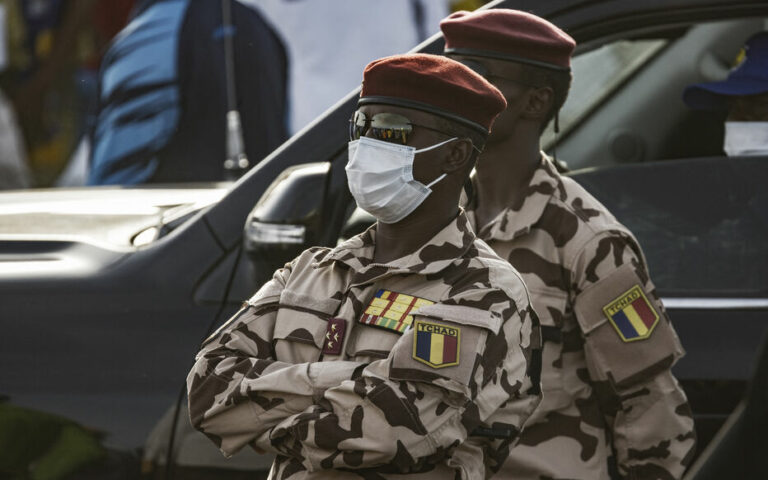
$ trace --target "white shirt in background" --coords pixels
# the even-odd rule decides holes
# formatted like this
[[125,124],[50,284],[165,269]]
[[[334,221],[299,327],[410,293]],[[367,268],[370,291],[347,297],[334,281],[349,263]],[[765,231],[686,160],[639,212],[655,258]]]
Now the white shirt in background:
[[[293,135],[361,84],[363,68],[372,60],[391,55],[405,53],[439,31],[439,22],[449,14],[449,0],[240,0],[258,7],[280,35],[286,46],[289,59],[289,130]],[[422,13],[420,19],[416,19],[419,8]]]

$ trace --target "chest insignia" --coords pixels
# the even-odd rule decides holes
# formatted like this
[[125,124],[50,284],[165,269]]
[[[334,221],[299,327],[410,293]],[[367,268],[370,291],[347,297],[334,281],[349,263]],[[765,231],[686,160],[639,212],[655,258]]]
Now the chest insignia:
[[413,358],[418,361],[428,365],[434,368],[441,368],[459,364],[460,336],[460,328],[448,326],[421,320],[416,320],[414,327]]
[[346,328],[346,320],[339,318],[330,318],[327,322],[327,328],[324,340],[322,353],[326,355],[340,355],[344,339]]
[[608,319],[624,343],[644,339],[649,337],[658,321],[659,316],[650,303],[639,285],[635,285],[629,290],[608,304],[603,307],[603,311]]
[[413,322],[413,318],[410,312],[415,309],[435,303],[425,299],[381,289],[376,294],[364,311],[363,315],[360,317],[359,322],[365,324],[382,328],[402,333],[410,327]]

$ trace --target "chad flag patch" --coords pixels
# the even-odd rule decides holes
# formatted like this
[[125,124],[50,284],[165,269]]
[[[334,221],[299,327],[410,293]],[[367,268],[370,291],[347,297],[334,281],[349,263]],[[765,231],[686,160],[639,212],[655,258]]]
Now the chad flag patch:
[[660,317],[650,303],[639,285],[636,285],[629,290],[608,304],[603,307],[603,311],[623,341],[627,342],[645,339],[649,337]]
[[442,368],[459,364],[460,342],[460,328],[448,326],[421,320],[417,320],[414,325],[413,358],[418,361],[428,365],[434,368]]
[[358,322],[365,324],[382,328],[402,333],[410,327],[413,322],[413,318],[410,312],[415,309],[435,303],[425,299],[381,289],[376,294],[360,318]]

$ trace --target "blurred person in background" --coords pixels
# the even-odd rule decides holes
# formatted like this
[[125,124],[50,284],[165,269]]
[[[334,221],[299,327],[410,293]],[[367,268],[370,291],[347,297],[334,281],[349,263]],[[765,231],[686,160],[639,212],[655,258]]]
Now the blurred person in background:
[[[236,92],[236,106],[240,113],[245,153],[253,166],[286,139],[285,117],[286,55],[280,40],[255,9],[234,0],[145,0],[137,5],[135,18],[116,36],[101,64],[98,113],[92,139],[90,170],[88,183],[92,185],[173,182],[217,181],[225,179],[228,92]],[[228,88],[225,70],[225,39],[230,35],[233,40],[235,89]],[[232,24],[224,25],[222,7],[231,9]]]
[[99,69],[104,52],[111,41],[133,16],[136,0],[97,1],[91,10],[91,20],[88,32],[88,40],[92,48],[88,48],[84,53],[83,60],[73,75],[77,86],[78,104],[80,115],[79,128],[77,132],[78,141],[75,150],[71,154],[65,168],[55,181],[54,186],[61,187],[83,186],[87,182],[90,152],[90,136],[95,124],[98,102],[98,89]]
[[727,112],[723,149],[728,156],[768,156],[768,32],[760,32],[749,38],[736,60],[736,66],[724,81],[703,83],[688,86],[683,93],[683,100],[691,109],[718,112]]
[[439,31],[439,21],[449,13],[450,0],[334,0],[246,0],[251,4],[259,8],[274,26],[286,44],[290,64],[289,95],[289,126],[291,133],[295,133],[312,121],[359,85],[361,71],[371,60],[399,53],[405,53]]
[[0,85],[13,105],[28,155],[29,166],[33,176],[32,183],[39,186],[48,186],[55,177],[75,144],[79,120],[76,97],[76,86],[72,76],[78,61],[78,39],[86,25],[87,14],[95,0],[84,0],[75,2],[62,0],[3,0],[3,5],[7,13],[5,21],[8,32],[8,64],[0,79]]
[[11,104],[0,91],[0,190],[28,188],[31,183],[31,177],[26,162],[26,155],[21,134],[16,121],[16,116]]
[[[3,92],[0,89],[0,190],[26,188],[31,185],[31,175],[27,166],[26,151],[13,107]],[[15,27],[21,24],[19,6],[17,2],[0,1],[0,75],[8,68],[10,50],[16,50],[23,41],[23,31]]]
[[[95,92],[95,75],[102,50],[112,37],[124,24],[134,0],[113,0],[106,2],[91,0],[0,0],[0,5],[3,34],[1,88],[11,102],[23,141],[23,149],[28,152],[28,162],[31,173],[23,186],[50,186],[63,168],[78,142],[88,129],[88,118],[92,116]],[[4,119],[11,119],[13,114],[7,114]]]

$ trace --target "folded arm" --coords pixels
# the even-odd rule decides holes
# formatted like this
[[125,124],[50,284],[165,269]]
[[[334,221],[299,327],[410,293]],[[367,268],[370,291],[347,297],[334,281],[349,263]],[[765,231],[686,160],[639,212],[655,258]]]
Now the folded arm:
[[528,377],[526,354],[521,347],[522,326],[527,309],[522,314],[515,308],[505,308],[505,320],[493,331],[477,326],[460,325],[441,319],[421,318],[433,326],[445,326],[461,331],[456,365],[438,369],[417,359],[414,328],[405,333],[387,358],[366,365],[355,362],[319,362],[290,365],[275,360],[265,336],[254,333],[260,324],[269,324],[269,313],[254,312],[225,333],[217,344],[202,351],[189,378],[190,407],[194,425],[210,436],[227,455],[249,443],[259,449],[298,459],[310,471],[335,468],[359,469],[377,467],[399,472],[419,471],[427,465],[442,462],[485,419],[506,402],[521,404],[517,419],[520,426],[539,398]]

